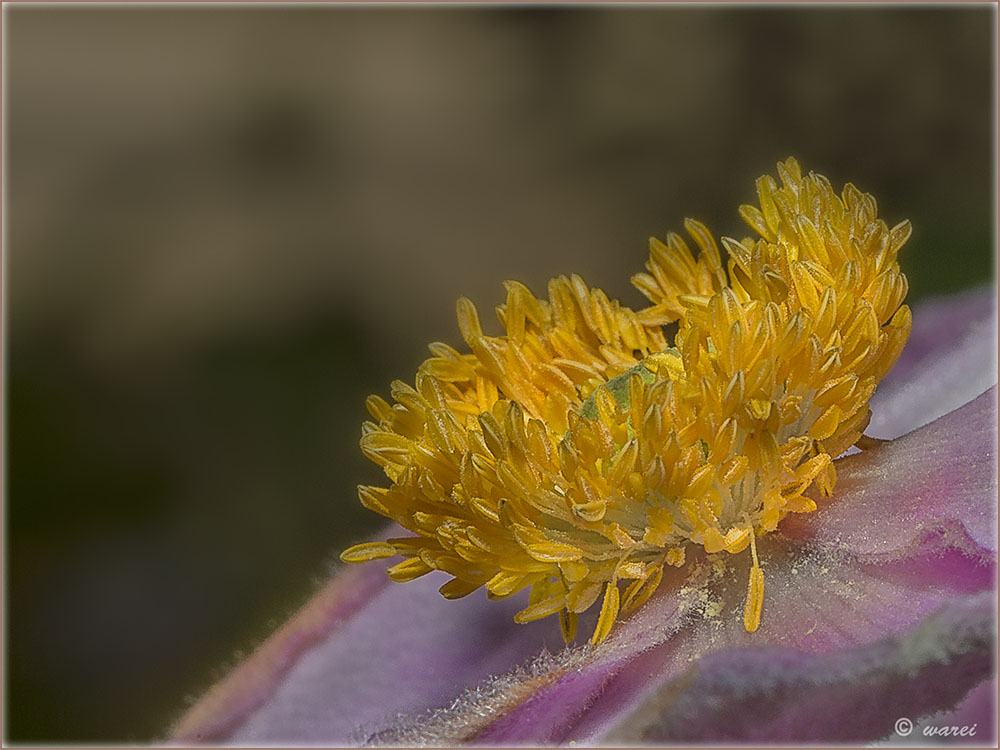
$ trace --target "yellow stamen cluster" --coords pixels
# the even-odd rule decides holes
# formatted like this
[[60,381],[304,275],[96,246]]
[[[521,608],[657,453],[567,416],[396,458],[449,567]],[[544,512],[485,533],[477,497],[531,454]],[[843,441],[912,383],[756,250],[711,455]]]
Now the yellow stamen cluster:
[[[729,258],[725,266],[714,238],[700,222],[684,222],[699,251],[697,258],[681,237],[670,233],[665,244],[652,239],[647,271],[632,279],[653,305],[634,313],[574,276],[551,281],[545,301],[517,282],[507,282],[507,302],[497,310],[505,335],[486,336],[471,301],[459,300],[457,317],[469,354],[434,343],[412,386],[392,383],[393,405],[372,395],[361,444],[365,455],[384,468],[391,487],[360,487],[361,503],[408,529],[414,536],[352,546],[341,558],[354,563],[401,554],[405,559],[387,570],[391,579],[404,582],[438,569],[454,577],[439,589],[446,598],[460,598],[483,586],[493,599],[530,587],[529,605],[514,617],[522,623],[558,613],[566,640],[575,637],[577,615],[603,599],[592,643],[603,641],[619,615],[645,602],[660,583],[664,565],[683,566],[688,545],[735,554],[753,546],[744,624],[756,631],[762,612],[764,581],[755,539],[774,530],[787,513],[816,510],[807,488],[829,496],[836,480],[833,459],[860,439],[870,417],[868,400],[903,348],[911,322],[896,256],[911,232],[908,221],[891,228],[877,218],[875,200],[849,183],[839,196],[821,175],[802,176],[794,158],[778,165],[781,187],[768,175],[757,180],[760,207],[743,206],[739,213],[759,237],[722,241]],[[662,325],[678,323],[673,347],[668,345]]]

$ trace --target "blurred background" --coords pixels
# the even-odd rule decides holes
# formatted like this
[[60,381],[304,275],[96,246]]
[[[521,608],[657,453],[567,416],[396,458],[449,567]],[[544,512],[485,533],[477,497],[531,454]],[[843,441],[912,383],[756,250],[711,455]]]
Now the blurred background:
[[647,259],[647,236],[680,229],[686,215],[705,220],[716,234],[745,236],[736,206],[754,199],[753,180],[790,154],[841,186],[847,180],[876,195],[890,225],[909,217],[916,228],[902,259],[914,300],[989,282],[993,275],[995,10],[985,7],[826,8],[638,7],[496,8],[6,7],[5,461],[6,740],[17,742],[143,742],[161,738],[186,707],[298,607],[324,578],[340,549],[382,525],[356,502],[356,484],[382,481],[356,448],[366,395],[412,377],[431,340],[459,344],[454,299],[468,294],[498,331],[490,309],[503,301],[502,280],[516,277],[540,294],[550,276],[575,271],[633,307],[644,303],[627,281]]

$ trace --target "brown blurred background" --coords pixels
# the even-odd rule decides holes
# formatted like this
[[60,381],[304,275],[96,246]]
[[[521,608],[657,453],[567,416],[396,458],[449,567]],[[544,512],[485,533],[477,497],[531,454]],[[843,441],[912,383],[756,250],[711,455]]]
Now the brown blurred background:
[[627,281],[645,262],[647,236],[679,228],[685,215],[705,219],[717,234],[744,235],[735,208],[753,198],[753,179],[789,154],[840,184],[849,179],[877,196],[887,222],[911,218],[916,230],[902,260],[914,299],[986,282],[993,275],[993,7],[807,9],[639,7],[529,8],[99,8],[6,6],[6,604],[6,738],[11,741],[149,741],[308,596],[343,546],[380,525],[356,501],[355,484],[380,480],[356,448],[366,395],[412,375],[432,339],[460,343],[453,317],[456,296],[470,295],[489,319],[507,278],[519,278],[540,294],[549,276],[574,271],[634,306],[643,302]]

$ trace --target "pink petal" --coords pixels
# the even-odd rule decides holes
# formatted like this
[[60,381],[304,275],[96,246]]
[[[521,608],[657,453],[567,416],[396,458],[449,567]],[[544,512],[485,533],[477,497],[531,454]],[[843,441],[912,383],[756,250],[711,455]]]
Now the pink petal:
[[926,424],[958,408],[997,383],[997,355],[996,289],[987,288],[927,301],[914,307],[911,335],[898,362],[878,387],[871,401],[872,419],[866,433],[874,437],[894,438]]
[[[773,645],[815,653],[826,653],[872,642],[889,634],[898,636],[956,597],[993,589],[995,578],[995,546],[996,490],[993,453],[994,395],[992,391],[958,412],[900,440],[844,462],[836,501],[817,513],[800,516],[792,538],[765,537],[759,545],[767,577],[764,624],[755,635],[742,629],[741,615],[747,570],[738,570],[704,600],[700,590],[683,595],[685,571],[668,571],[662,593],[616,629],[607,643],[591,652],[567,651],[558,663],[548,665],[548,676],[557,678],[520,704],[510,700],[495,720],[470,733],[470,716],[483,713],[484,704],[472,696],[427,721],[405,722],[379,737],[380,741],[422,741],[429,736],[443,742],[476,741],[491,743],[590,741],[602,738],[605,731],[663,679],[683,672],[692,657],[725,649]],[[513,688],[510,681],[499,680],[493,693]],[[890,532],[884,544],[872,532],[873,525],[879,533]],[[537,680],[545,665],[528,674]],[[698,620],[699,611],[713,617]],[[931,496],[937,505],[920,501]],[[693,612],[697,623],[686,625]]]
[[493,675],[511,670],[547,647],[557,649],[563,645],[557,624],[548,620],[521,626],[513,622],[513,614],[527,604],[523,597],[488,603],[483,590],[459,601],[445,601],[436,590],[448,577],[433,573],[407,584],[392,583],[385,577],[385,564],[372,563],[342,571],[294,617],[185,716],[172,733],[174,742],[313,742],[345,744],[391,721],[397,713],[418,713],[449,702],[464,689]]
[[[996,573],[995,566],[984,565],[953,548],[938,546],[889,563],[858,562],[839,550],[815,550],[779,537],[767,537],[758,544],[767,579],[763,625],[752,635],[743,630],[742,611],[747,572],[744,561],[734,562],[726,574],[707,588],[680,586],[681,581],[665,581],[666,589],[614,630],[609,640],[597,648],[573,648],[540,663],[520,675],[500,677],[432,715],[404,720],[373,738],[380,744],[457,744],[473,741],[487,745],[564,743],[573,740],[585,745],[604,740],[606,734],[641,704],[690,669],[692,662],[709,654],[770,646],[817,655],[832,654],[903,634],[943,605],[992,588]],[[949,678],[967,690],[975,684],[958,673]],[[988,666],[988,651],[978,656]],[[943,707],[933,703],[927,712]]]
[[952,600],[908,633],[855,648],[814,655],[791,649],[757,647],[709,654],[665,684],[604,739],[610,743],[719,742],[867,742],[891,735],[901,717],[918,718],[943,706],[954,706],[975,685],[993,672],[990,654],[993,642],[993,594],[989,593]]
[[780,529],[786,536],[845,547],[855,553],[890,557],[899,555],[928,535],[943,535],[972,554],[986,550],[994,554],[997,548],[996,417],[996,387],[967,405],[927,426],[889,443],[837,461],[836,496],[815,512],[785,519]]
[[173,729],[172,740],[181,743],[215,742],[228,737],[247,715],[264,703],[280,680],[317,644],[339,629],[344,620],[389,582],[383,571],[370,568],[352,568],[331,579],[304,607],[260,646],[250,657],[218,684],[187,712]]
[[914,736],[936,738],[940,741],[940,735],[923,734],[924,727],[968,729],[970,733],[949,738],[948,744],[974,744],[984,746],[997,745],[997,682],[995,674],[992,679],[985,680],[970,692],[955,709],[935,714],[919,723],[914,731]]
[[[761,629],[752,635],[743,631],[741,615],[745,586],[744,580],[732,580],[726,588],[716,591],[712,598],[724,604],[718,616],[697,622],[657,648],[644,652],[606,683],[590,710],[566,737],[585,742],[603,738],[617,718],[631,714],[638,701],[688,669],[691,660],[705,654],[727,654],[734,649],[774,646],[802,653],[830,654],[868,644],[890,635],[901,635],[931,613],[955,599],[986,591],[994,598],[995,565],[984,566],[954,550],[932,550],[917,557],[885,564],[862,564],[836,554],[786,550],[783,556],[772,541],[767,555],[764,613]],[[991,659],[986,651],[980,657],[987,664]],[[603,707],[608,701],[615,707],[609,711]]]
[[[519,627],[510,619],[524,601],[487,602],[482,592],[457,602],[444,601],[434,590],[445,580],[434,574],[402,586],[385,582],[383,566],[373,564],[339,573],[319,595],[182,719],[173,735],[174,741],[299,742],[345,743],[370,737],[387,742],[554,742],[601,739],[623,717],[690,668],[692,660],[717,651],[773,646],[822,656],[865,647],[888,635],[898,639],[936,609],[993,586],[995,578],[995,389],[955,414],[896,442],[842,462],[836,503],[788,523],[787,539],[772,534],[759,545],[768,582],[763,625],[755,635],[742,631],[741,614],[747,574],[745,560],[731,559],[729,573],[708,587],[687,585],[691,569],[668,571],[659,595],[619,626],[602,646],[562,649],[557,627],[550,620]],[[946,708],[943,695],[924,696],[932,709]],[[787,726],[776,720],[769,732]],[[972,679],[949,673],[948,680]]]

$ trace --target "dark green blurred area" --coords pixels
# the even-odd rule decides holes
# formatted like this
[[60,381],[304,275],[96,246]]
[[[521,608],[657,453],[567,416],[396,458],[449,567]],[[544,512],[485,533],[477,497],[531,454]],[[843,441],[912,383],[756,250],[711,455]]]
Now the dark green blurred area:
[[366,395],[412,375],[430,340],[460,341],[452,318],[456,296],[471,296],[487,321],[507,278],[519,278],[540,294],[550,275],[575,272],[635,307],[643,302],[627,281],[645,263],[647,235],[680,229],[685,215],[705,220],[716,234],[744,236],[736,206],[754,199],[753,180],[790,154],[840,185],[849,180],[876,196],[889,224],[910,217],[916,230],[902,258],[913,300],[985,283],[993,274],[995,16],[993,7],[781,9],[697,8],[38,8],[6,5],[7,233],[6,242],[6,740],[17,742],[149,741],[164,736],[170,721],[307,598],[343,547],[381,525],[356,502],[355,485],[381,481],[356,448]]

